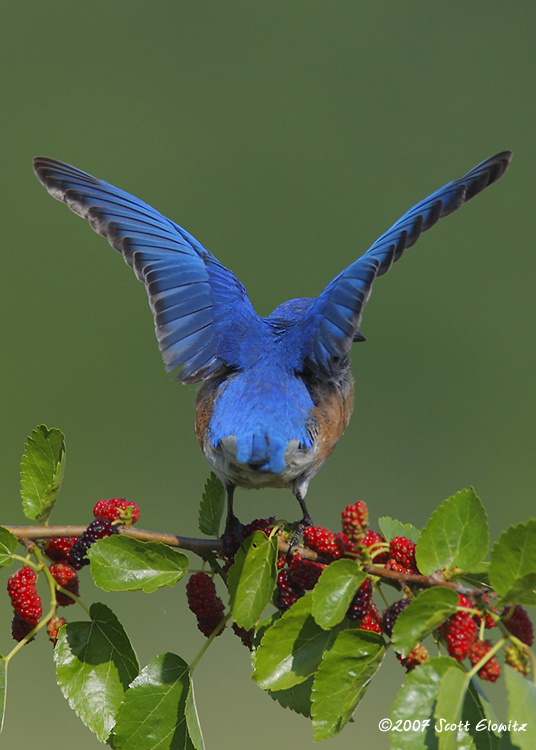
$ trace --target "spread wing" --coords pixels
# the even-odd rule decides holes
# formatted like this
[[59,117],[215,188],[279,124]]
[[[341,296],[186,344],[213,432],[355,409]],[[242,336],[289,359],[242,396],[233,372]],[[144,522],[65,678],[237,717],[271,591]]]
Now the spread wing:
[[190,234],[143,201],[111,185],[69,165],[48,158],[35,158],[34,169],[37,177],[53,197],[66,203],[71,210],[89,221],[92,228],[108,240],[145,285],[154,317],[156,334],[166,369],[170,371],[182,365],[180,379],[187,383],[205,379],[221,367],[238,366],[240,357],[239,347],[242,337],[263,325],[251,304],[244,287],[230,271],[226,268]]
[[504,151],[480,163],[460,179],[447,184],[411,208],[358,259],[338,275],[321,293],[307,311],[302,328],[310,337],[304,351],[304,363],[329,373],[332,363],[348,354],[360,323],[362,310],[370,295],[374,279],[388,271],[392,264],[400,258],[405,250],[415,244],[422,233],[430,228],[441,218],[453,212],[484,189],[499,179],[506,171],[512,155],[510,151]]

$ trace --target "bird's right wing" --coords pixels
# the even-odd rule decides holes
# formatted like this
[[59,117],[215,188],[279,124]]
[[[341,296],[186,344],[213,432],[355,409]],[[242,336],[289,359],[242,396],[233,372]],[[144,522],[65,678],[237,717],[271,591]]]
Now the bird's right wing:
[[67,204],[72,211],[87,219],[94,230],[105,237],[114,248],[119,251],[145,285],[155,322],[155,328],[160,350],[168,372],[182,365],[179,378],[185,382],[203,381],[222,367],[240,366],[240,344],[243,337],[261,330],[262,322],[252,307],[245,289],[232,272],[227,269],[188,232],[136,197],[65,163],[46,158],[35,158],[34,169],[37,177],[53,197]]
[[506,171],[512,155],[510,151],[504,151],[480,163],[460,179],[447,184],[411,208],[358,259],[337,276],[320,294],[306,312],[302,330],[307,338],[302,352],[304,365],[329,373],[333,362],[348,355],[360,323],[362,310],[370,295],[374,279],[388,271],[392,264],[400,258],[404,251],[415,243],[422,233],[430,228],[441,218],[453,212],[484,189],[499,179]]

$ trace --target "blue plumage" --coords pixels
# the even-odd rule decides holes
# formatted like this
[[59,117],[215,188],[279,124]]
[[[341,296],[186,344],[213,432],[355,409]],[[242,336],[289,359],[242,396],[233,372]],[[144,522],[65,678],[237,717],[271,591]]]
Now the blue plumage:
[[392,264],[442,217],[447,216],[504,174],[512,154],[506,150],[482,162],[460,179],[447,184],[411,208],[360,257],[333,279],[317,298],[294,299],[280,305],[266,318],[258,317],[241,282],[190,234],[141,200],[67,164],[44,158],[34,159],[35,173],[51,195],[88,220],[94,230],[107,238],[145,285],[154,318],[158,342],[167,370],[182,368],[178,377],[185,382],[203,382],[196,401],[196,434],[207,461],[226,485],[229,499],[229,521],[233,521],[232,498],[234,487],[291,486],[303,510],[305,523],[310,520],[304,501],[309,482],[332,451],[348,423],[353,405],[353,384],[348,356],[353,343],[364,339],[359,332],[362,310],[370,295],[374,279],[388,271]]

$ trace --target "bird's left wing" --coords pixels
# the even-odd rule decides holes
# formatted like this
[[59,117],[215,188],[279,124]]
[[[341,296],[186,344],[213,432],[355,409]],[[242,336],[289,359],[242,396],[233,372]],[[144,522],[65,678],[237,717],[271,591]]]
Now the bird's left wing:
[[250,303],[245,289],[232,272],[227,269],[188,232],[139,199],[70,165],[52,159],[34,158],[34,169],[38,178],[53,197],[66,203],[71,210],[88,220],[94,230],[104,236],[134,270],[137,276],[145,285],[154,317],[156,334],[166,369],[170,371],[182,365],[179,378],[185,382],[195,382],[205,379],[223,366],[231,367],[239,365],[241,337],[263,325]]
[[334,362],[348,355],[360,323],[362,310],[370,295],[374,279],[388,271],[393,262],[399,259],[405,250],[413,245],[424,231],[430,228],[441,218],[450,214],[484,189],[499,179],[506,171],[512,155],[510,151],[504,151],[480,163],[460,179],[447,184],[417,204],[405,214],[358,259],[337,276],[310,305],[302,322],[302,329],[305,340],[302,352],[303,359],[302,364],[329,373]]

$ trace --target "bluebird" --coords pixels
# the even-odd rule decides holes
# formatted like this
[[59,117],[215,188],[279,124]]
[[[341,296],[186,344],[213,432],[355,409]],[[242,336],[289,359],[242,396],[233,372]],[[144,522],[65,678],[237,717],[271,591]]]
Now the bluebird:
[[367,251],[334,278],[316,298],[301,298],[283,302],[267,318],[256,315],[243,284],[187,231],[138,198],[65,163],[46,158],[34,159],[34,172],[50,194],[81,216],[118,251],[145,285],[154,319],[158,344],[168,372],[181,368],[177,378],[184,383],[202,383],[196,398],[195,433],[208,464],[225,486],[228,502],[227,529],[232,531],[238,522],[233,512],[233,494],[236,487],[253,488],[272,487],[291,488],[302,509],[301,529],[312,523],[305,501],[309,483],[332,452],[347,426],[353,409],[354,387],[349,358],[352,343],[365,340],[359,330],[362,310],[369,297],[374,279],[385,273],[424,232],[500,178],[508,167],[512,153],[506,150],[482,162],[458,180],[453,180],[414,206],[373,243]]

